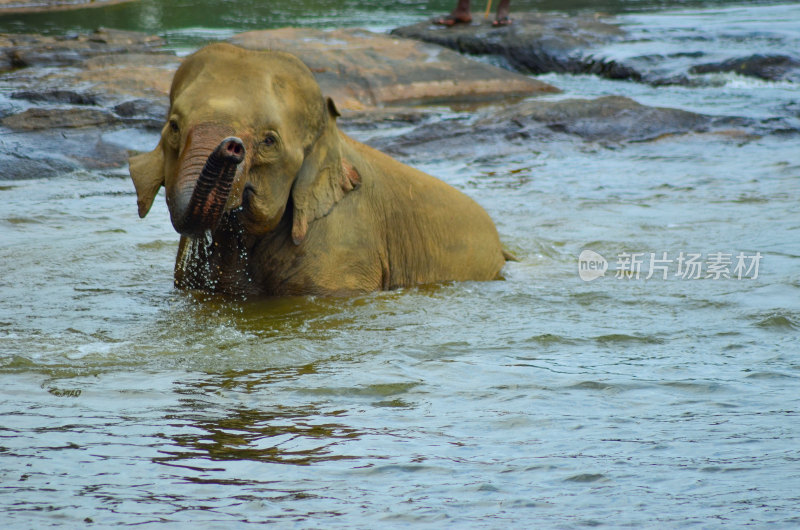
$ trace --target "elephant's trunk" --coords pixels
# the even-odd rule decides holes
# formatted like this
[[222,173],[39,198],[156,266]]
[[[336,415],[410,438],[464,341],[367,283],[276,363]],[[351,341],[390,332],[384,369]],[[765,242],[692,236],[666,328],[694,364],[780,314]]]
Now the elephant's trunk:
[[[222,217],[236,174],[238,166],[244,159],[245,149],[242,141],[238,138],[231,136],[221,141],[206,159],[202,159],[202,148],[193,148],[189,142],[180,166],[177,182],[177,189],[170,206],[170,210],[173,226],[181,235],[198,236],[209,230],[215,229]],[[197,170],[202,162],[202,168],[197,176]]]

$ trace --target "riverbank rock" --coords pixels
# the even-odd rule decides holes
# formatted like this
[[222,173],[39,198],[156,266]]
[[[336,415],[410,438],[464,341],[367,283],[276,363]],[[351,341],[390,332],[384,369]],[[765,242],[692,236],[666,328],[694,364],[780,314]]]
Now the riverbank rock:
[[532,74],[556,73],[573,74],[591,74],[606,78],[646,83],[655,86],[679,85],[684,86],[705,86],[714,84],[715,80],[704,78],[702,74],[729,72],[770,81],[800,82],[800,56],[754,54],[750,56],[729,58],[714,62],[699,63],[703,59],[710,61],[702,52],[689,49],[663,55],[658,54],[638,55],[627,53],[620,57],[620,50],[635,51],[643,36],[627,34],[621,21],[607,16],[568,15],[553,13],[515,13],[513,24],[496,28],[481,16],[474,16],[472,23],[448,27],[436,25],[426,21],[392,30],[393,35],[433,43],[450,48],[463,54],[492,57],[493,62],[509,69]]
[[731,125],[730,120],[716,118],[679,109],[643,105],[629,98],[620,96],[607,96],[595,99],[569,99],[543,102],[527,101],[504,110],[475,125],[482,127],[500,129],[505,136],[524,138],[534,136],[544,130],[573,135],[589,141],[599,141],[612,143],[649,141],[672,135],[707,131],[720,122],[724,122],[725,126]]
[[379,137],[369,142],[377,147],[397,155],[408,155],[420,151],[436,153],[443,152],[456,156],[474,153],[484,147],[487,153],[497,151],[498,147],[515,145],[527,148],[533,143],[569,139],[599,143],[603,145],[621,145],[627,143],[653,141],[666,137],[691,133],[724,132],[736,131],[743,134],[757,125],[743,119],[728,117],[715,117],[672,108],[646,106],[623,96],[607,96],[595,99],[565,99],[554,101],[531,99],[501,107],[494,107],[483,110],[476,118],[433,123],[421,123],[415,129],[395,138]]
[[158,37],[135,32],[101,29],[90,34],[59,36],[27,35],[0,35],[0,85],[7,98],[0,98],[0,179],[41,178],[81,168],[96,169],[123,167],[127,161],[127,146],[117,133],[128,130],[134,136],[144,129],[158,130],[163,125],[171,78],[181,59],[163,48],[165,42]]
[[[9,97],[0,99],[0,132],[5,140],[0,146],[0,179],[45,177],[72,169],[123,167],[127,160],[126,140],[148,130],[151,137],[163,126],[168,108],[169,87],[180,58],[163,49],[164,41],[157,37],[135,32],[102,29],[90,34],[59,36],[27,35],[0,35],[0,83]],[[475,62],[447,49],[414,41],[397,39],[357,30],[333,31],[287,29],[236,35],[233,42],[254,49],[283,49],[299,55],[315,73],[325,93],[332,95],[342,110],[369,111],[385,105],[496,99],[558,91],[555,87],[486,64]],[[391,115],[408,114],[382,108],[380,121],[392,120]]]
[[[243,33],[229,40],[252,49],[278,49],[295,53],[310,66],[327,95],[332,95],[344,114],[339,123],[372,145],[398,155],[443,156],[462,151],[469,156],[476,145],[493,154],[511,145],[526,149],[539,140],[572,139],[609,144],[652,140],[667,135],[719,130],[724,127],[745,132],[793,131],[793,124],[778,120],[764,125],[714,118],[676,109],[651,108],[622,97],[551,100],[557,89],[528,77],[476,61],[441,46],[357,30],[286,29]],[[13,68],[0,74],[0,179],[41,178],[80,168],[104,169],[125,167],[128,149],[151,150],[166,117],[171,79],[181,59],[165,49],[160,38],[132,32],[101,30],[93,34],[58,37],[27,35],[0,36],[0,57],[9,58]],[[549,93],[550,99],[529,97]]]
[[598,16],[572,16],[550,13],[514,13],[514,24],[496,28],[481,17],[475,16],[471,24],[461,24],[451,27],[439,26],[426,21],[392,30],[392,35],[433,43],[450,48],[463,54],[497,56],[510,67],[527,73],[538,74],[551,72],[576,74],[589,73],[609,78],[641,80],[641,74],[632,68],[614,61],[593,56],[592,50],[601,45],[621,39],[626,34],[609,18]]
[[48,109],[40,108],[32,108],[23,112],[6,117],[0,122],[4,126],[14,130],[23,131],[49,130],[63,128],[101,127],[115,124],[120,121],[113,113],[102,109],[88,108]]
[[57,11],[105,6],[114,4],[130,2],[135,0],[39,0],[35,2],[15,0],[0,0],[0,16],[6,14],[16,14]]
[[306,28],[286,28],[275,30],[247,32],[231,37],[230,42],[249,49],[287,51],[300,57],[314,73],[325,94],[332,96],[338,106],[348,109],[358,109],[392,104],[447,103],[503,99],[509,97],[558,92],[557,88],[542,82],[464,57],[448,49],[408,39],[392,38],[363,30],[340,30],[328,31]]
[[24,68],[52,66],[63,66],[78,65],[91,58],[99,55],[141,53],[169,53],[158,50],[166,43],[161,37],[136,32],[102,28],[90,34],[71,34],[60,36],[25,34],[8,34],[0,36],[0,72]]

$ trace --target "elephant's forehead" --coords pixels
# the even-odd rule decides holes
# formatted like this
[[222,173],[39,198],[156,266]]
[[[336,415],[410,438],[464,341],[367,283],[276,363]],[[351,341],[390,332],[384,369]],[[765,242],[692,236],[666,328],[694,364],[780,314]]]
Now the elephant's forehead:
[[173,104],[173,109],[188,118],[200,120],[214,119],[229,122],[241,122],[243,126],[249,122],[262,124],[267,121],[280,121],[292,110],[293,104],[286,98],[280,96],[275,89],[275,85],[267,75],[248,82],[241,78],[231,79],[224,83],[216,78],[198,78],[178,94]]
[[185,92],[195,92],[200,94],[235,93],[241,98],[260,96],[268,98],[307,97],[320,89],[312,75],[297,65],[277,58],[256,61],[254,57],[246,56],[226,60],[196,61],[192,64],[186,66],[185,72],[176,73],[174,91],[178,93]]

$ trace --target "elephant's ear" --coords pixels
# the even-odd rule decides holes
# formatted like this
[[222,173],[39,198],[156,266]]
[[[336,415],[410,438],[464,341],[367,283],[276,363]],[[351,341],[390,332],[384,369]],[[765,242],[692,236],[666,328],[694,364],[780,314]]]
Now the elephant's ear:
[[294,206],[292,236],[295,245],[300,245],[306,236],[309,224],[315,220],[328,214],[337,202],[360,184],[360,176],[355,168],[342,156],[340,135],[335,120],[339,113],[332,100],[328,97],[326,107],[326,118],[323,132],[312,146],[299,171],[292,190],[292,197]]
[[140,218],[145,217],[151,207],[160,187],[164,184],[164,162],[161,142],[154,151],[135,155],[129,158],[129,170],[137,193],[138,211]]

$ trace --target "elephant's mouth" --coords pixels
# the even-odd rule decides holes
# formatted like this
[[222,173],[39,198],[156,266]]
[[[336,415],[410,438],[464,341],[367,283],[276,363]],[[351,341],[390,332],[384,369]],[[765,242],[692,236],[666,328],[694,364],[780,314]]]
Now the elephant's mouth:
[[248,182],[245,185],[242,193],[241,204],[243,208],[247,207],[255,194],[255,190],[254,185]]
[[230,137],[223,139],[206,160],[194,185],[191,196],[182,214],[173,219],[173,224],[176,230],[183,235],[196,236],[215,229],[221,220],[233,186],[239,164],[244,160],[245,149],[241,139],[234,137]]

